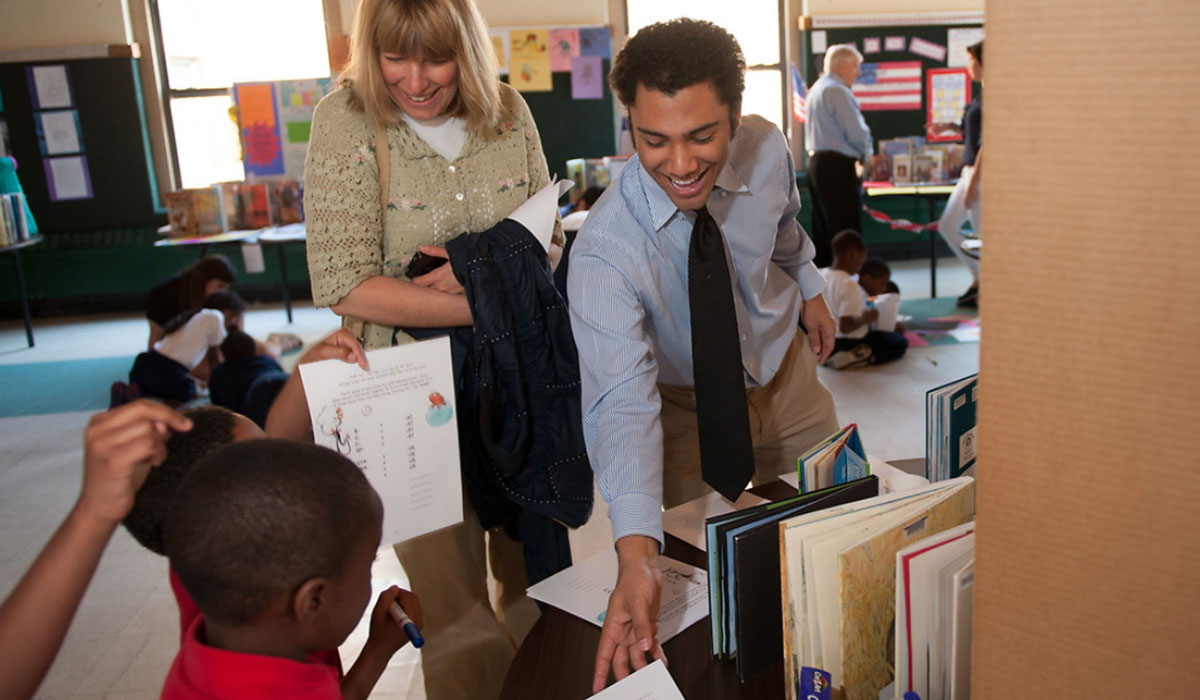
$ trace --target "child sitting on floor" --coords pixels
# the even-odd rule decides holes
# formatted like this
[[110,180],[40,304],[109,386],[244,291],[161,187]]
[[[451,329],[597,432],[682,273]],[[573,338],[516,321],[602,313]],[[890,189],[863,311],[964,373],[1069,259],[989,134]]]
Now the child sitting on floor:
[[371,566],[381,540],[382,506],[377,494],[354,463],[323,447],[267,438],[230,445],[199,460],[181,483],[174,498],[163,539],[171,565],[202,613],[189,627],[163,687],[162,699],[205,697],[274,698],[366,698],[393,654],[409,640],[402,627],[389,617],[389,606],[396,601],[421,625],[419,603],[414,595],[393,587],[381,593],[371,613],[369,637],[358,660],[339,684],[335,669],[308,660],[311,653],[337,647],[356,626],[371,596]]
[[288,379],[288,375],[274,358],[266,355],[256,354],[256,340],[241,330],[236,328],[230,330],[220,347],[222,362],[213,367],[209,381],[210,399],[214,405],[222,406],[249,418],[263,428],[271,405]]
[[868,304],[867,294],[856,279],[867,257],[865,244],[860,234],[852,230],[844,230],[836,235],[832,241],[834,256],[832,267],[821,270],[826,279],[825,298],[837,325],[834,351],[826,362],[826,366],[836,369],[888,362],[902,357],[907,349],[907,339],[900,333],[872,329],[869,325],[879,319],[879,310]]
[[[129,374],[129,385],[136,385],[137,395],[156,398],[175,404],[187,402],[197,395],[196,380],[207,381],[211,367],[217,357],[217,348],[225,339],[228,328],[240,326],[245,308],[244,302],[233,292],[223,291],[211,294],[205,298],[201,309],[185,312],[176,317],[164,326],[164,337],[153,345],[152,349],[137,356]],[[114,396],[114,403],[119,403],[119,397]]]

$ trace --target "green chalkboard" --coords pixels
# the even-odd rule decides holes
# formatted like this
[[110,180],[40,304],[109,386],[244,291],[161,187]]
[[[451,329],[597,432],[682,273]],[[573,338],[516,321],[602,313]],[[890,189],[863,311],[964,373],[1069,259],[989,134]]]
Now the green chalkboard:
[[[0,64],[0,87],[13,155],[19,163],[18,175],[41,230],[45,233],[159,225],[166,222],[165,212],[160,208],[138,72],[138,60],[122,57],[44,62],[40,64],[18,63]],[[30,91],[30,69],[35,65],[64,65],[72,96],[71,109],[77,110],[79,127],[92,193],[89,198],[54,201],[51,195],[44,157],[40,149],[37,126],[38,113]]]
[[607,84],[610,60],[602,61],[605,84],[603,99],[574,100],[571,95],[571,74],[567,72],[552,73],[553,87],[552,92],[528,92],[523,94],[538,127],[551,174],[566,178],[566,161],[575,158],[597,158],[615,154],[616,144],[613,120],[613,96]]

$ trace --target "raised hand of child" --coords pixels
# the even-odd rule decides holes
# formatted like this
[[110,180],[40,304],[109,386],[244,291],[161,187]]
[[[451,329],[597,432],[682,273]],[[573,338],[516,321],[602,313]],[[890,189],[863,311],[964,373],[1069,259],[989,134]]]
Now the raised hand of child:
[[330,359],[338,359],[344,362],[357,364],[364,370],[369,369],[365,353],[357,339],[346,329],[342,328],[323,339],[311,348],[297,361],[298,365]]
[[166,458],[166,443],[172,431],[186,431],[192,428],[191,420],[163,404],[147,400],[139,400],[93,416],[86,428],[84,442],[84,480],[77,507],[80,513],[116,524],[130,512],[137,491],[144,482],[150,468],[161,463]]

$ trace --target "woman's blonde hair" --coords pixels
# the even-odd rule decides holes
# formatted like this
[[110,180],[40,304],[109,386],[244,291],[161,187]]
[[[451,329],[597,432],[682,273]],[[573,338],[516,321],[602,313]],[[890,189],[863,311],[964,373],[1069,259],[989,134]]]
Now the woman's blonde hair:
[[387,52],[407,56],[419,50],[427,59],[454,60],[457,65],[457,93],[448,108],[449,115],[464,118],[471,129],[497,124],[500,113],[500,97],[497,60],[486,26],[472,0],[362,0],[357,12],[351,40],[349,61],[341,76],[343,83],[349,82],[352,107],[364,110],[374,124],[393,125],[399,120],[399,109],[388,92],[380,67],[380,52]]

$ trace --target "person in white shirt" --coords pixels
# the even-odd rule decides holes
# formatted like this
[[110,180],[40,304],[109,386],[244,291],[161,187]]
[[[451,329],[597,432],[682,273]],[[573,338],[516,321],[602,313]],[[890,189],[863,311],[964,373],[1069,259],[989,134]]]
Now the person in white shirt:
[[820,270],[826,279],[825,297],[837,324],[834,351],[825,364],[835,369],[887,362],[898,359],[906,353],[908,343],[904,335],[893,331],[873,328],[871,324],[878,321],[881,312],[869,302],[868,294],[857,278],[867,257],[866,246],[859,233],[852,230],[844,230],[833,238],[833,266]]
[[135,385],[139,395],[182,404],[196,396],[196,379],[206,381],[218,348],[226,337],[228,328],[240,327],[245,307],[243,301],[234,292],[222,291],[207,296],[200,309],[182,313],[164,325],[164,337],[155,343],[149,351],[138,355],[129,374],[129,385]]

